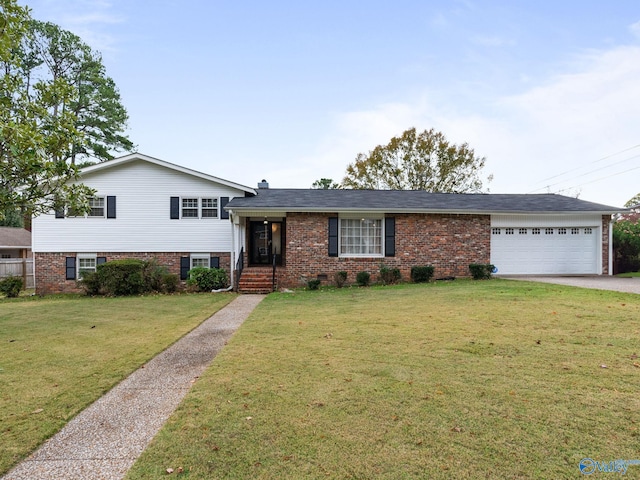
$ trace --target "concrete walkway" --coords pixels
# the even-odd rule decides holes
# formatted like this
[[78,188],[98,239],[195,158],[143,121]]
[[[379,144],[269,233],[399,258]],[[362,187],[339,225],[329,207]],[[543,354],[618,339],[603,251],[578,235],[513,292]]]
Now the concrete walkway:
[[122,479],[184,397],[194,382],[209,365],[226,342],[264,297],[263,295],[241,295],[198,327],[131,375],[69,422],[64,428],[29,457],[4,476],[2,480],[41,480],[54,479],[111,480]]

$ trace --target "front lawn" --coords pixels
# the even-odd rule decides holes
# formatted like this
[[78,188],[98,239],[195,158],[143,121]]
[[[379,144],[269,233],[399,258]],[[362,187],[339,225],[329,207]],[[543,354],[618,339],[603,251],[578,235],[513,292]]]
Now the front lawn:
[[0,300],[0,446],[0,474],[5,472],[63,426],[79,412],[140,366],[194,328],[234,298],[232,294],[218,295],[195,295],[149,296],[125,298],[95,298],[68,296]]
[[[640,395],[640,301],[637,295],[497,279],[489,281],[365,288],[272,294],[258,306],[195,386],[126,477],[130,479],[156,479],[166,475],[169,467],[177,479],[248,478],[272,479],[293,478],[580,478],[579,461],[588,457],[601,462],[638,459]],[[640,466],[631,466],[628,474],[640,475]]]

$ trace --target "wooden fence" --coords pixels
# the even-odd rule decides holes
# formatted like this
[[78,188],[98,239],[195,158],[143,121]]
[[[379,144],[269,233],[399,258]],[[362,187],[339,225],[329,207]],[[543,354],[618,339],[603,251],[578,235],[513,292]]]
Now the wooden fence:
[[17,276],[23,278],[24,284],[26,288],[35,288],[35,282],[33,258],[11,258],[9,259],[0,259],[0,279],[12,276]]

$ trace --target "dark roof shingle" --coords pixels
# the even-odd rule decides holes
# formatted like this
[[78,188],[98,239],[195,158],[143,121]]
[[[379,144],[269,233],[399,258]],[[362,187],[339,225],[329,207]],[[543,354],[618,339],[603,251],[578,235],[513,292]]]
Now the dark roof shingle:
[[290,212],[319,211],[370,211],[403,212],[460,213],[600,213],[607,214],[626,211],[622,209],[555,194],[468,194],[434,193],[421,191],[379,190],[346,190],[298,189],[261,189],[256,196],[233,199],[226,207],[232,210],[282,210]]

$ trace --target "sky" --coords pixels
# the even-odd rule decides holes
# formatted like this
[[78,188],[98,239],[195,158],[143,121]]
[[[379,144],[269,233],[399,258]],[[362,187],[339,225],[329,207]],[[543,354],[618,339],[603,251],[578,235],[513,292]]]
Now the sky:
[[492,193],[558,193],[620,208],[640,191],[640,7],[638,0],[505,0],[501,1],[459,0],[325,0],[321,2],[234,0],[19,0],[37,20],[50,21],[76,34],[102,55],[109,76],[115,80],[130,118],[127,132],[138,152],[251,187],[266,178],[272,188],[308,188],[320,177],[341,181],[350,162],[410,128],[441,130],[452,144],[468,143],[487,162],[481,173],[485,188]]

